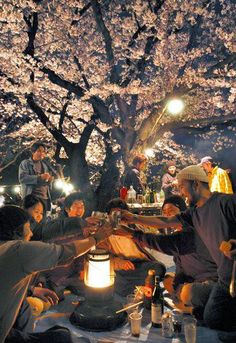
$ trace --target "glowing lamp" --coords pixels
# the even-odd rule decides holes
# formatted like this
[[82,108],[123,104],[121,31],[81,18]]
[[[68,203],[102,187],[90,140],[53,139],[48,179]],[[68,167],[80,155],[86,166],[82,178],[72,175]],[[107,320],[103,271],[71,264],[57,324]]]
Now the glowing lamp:
[[74,186],[70,183],[64,183],[63,190],[67,196],[69,194],[74,190]]
[[64,181],[61,179],[57,179],[54,184],[57,189],[63,189],[64,185]]
[[146,156],[151,158],[155,156],[154,150],[150,148],[149,148],[145,150],[145,154]]
[[14,190],[14,193],[19,194],[21,190],[21,187],[19,186],[15,186],[13,190]]
[[184,108],[184,102],[180,99],[176,99],[178,98],[170,100],[167,104],[167,111],[171,114],[176,115],[180,113],[181,113]]
[[0,195],[0,207],[4,206],[5,202],[5,197],[2,195]]
[[126,312],[122,312],[116,315],[116,311],[122,308],[122,304],[114,299],[114,273],[113,264],[107,251],[100,249],[92,250],[87,254],[84,271],[85,297],[85,301],[79,304],[75,310],[70,316],[70,320],[72,324],[82,329],[90,331],[103,331],[112,330],[124,324],[127,316]]
[[105,252],[104,253],[102,249],[98,254],[98,250],[97,252],[96,249],[94,255],[92,252],[89,254],[89,258],[85,269],[85,285],[90,287],[101,288],[108,287],[114,284],[114,273],[112,265],[109,254]]

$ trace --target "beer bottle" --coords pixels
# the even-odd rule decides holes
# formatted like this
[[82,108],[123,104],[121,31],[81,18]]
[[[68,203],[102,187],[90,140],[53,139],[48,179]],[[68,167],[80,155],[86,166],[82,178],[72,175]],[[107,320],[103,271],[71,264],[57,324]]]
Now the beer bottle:
[[148,269],[148,274],[145,280],[145,290],[144,305],[146,309],[151,310],[151,304],[152,296],[155,284],[155,270],[150,269],[149,271]]
[[148,204],[150,203],[150,191],[149,187],[147,187],[145,193],[145,203]]
[[161,326],[162,321],[162,317],[164,310],[164,300],[162,292],[159,281],[159,277],[157,275],[155,278],[155,285],[152,297],[151,306],[151,316],[152,326],[155,327],[160,328]]
[[153,189],[151,189],[150,194],[150,203],[153,204],[155,202],[154,197],[154,193]]

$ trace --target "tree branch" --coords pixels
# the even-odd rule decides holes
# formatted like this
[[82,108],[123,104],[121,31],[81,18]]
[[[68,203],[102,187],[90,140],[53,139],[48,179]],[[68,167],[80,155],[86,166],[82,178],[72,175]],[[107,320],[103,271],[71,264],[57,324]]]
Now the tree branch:
[[58,75],[52,70],[46,67],[43,67],[39,69],[48,76],[49,80],[53,83],[58,85],[63,88],[73,93],[79,98],[81,98],[85,93],[84,89],[74,82],[69,81],[65,80]]
[[[63,88],[73,93],[79,98],[83,97],[85,94],[85,90],[74,82],[72,82],[65,80],[55,73],[55,72],[48,68],[44,67],[40,68],[41,71],[48,75],[49,80],[53,83],[58,85]],[[96,96],[92,96],[88,101],[93,107],[94,110],[96,114],[100,119],[103,123],[110,124],[112,123],[110,113],[103,100]]]
[[88,81],[83,71],[82,65],[81,64],[76,56],[74,56],[74,61],[78,68],[81,74],[83,80],[88,91],[90,88],[90,86]]
[[33,13],[33,14],[26,17],[24,14],[24,17],[23,17],[28,27],[28,31],[27,32],[29,40],[28,39],[28,44],[26,48],[23,52],[23,54],[32,56],[33,58],[34,54],[34,43],[36,35],[38,28],[38,13],[34,12]]
[[100,5],[98,1],[96,0],[91,0],[91,2],[98,30],[101,32],[105,45],[107,60],[111,68],[111,74],[110,79],[111,83],[114,83],[119,84],[120,77],[118,71],[117,67],[115,64],[114,54],[112,44],[112,39],[109,31],[106,26],[104,22]]
[[32,93],[31,93],[26,96],[26,98],[27,102],[32,111],[37,114],[38,117],[41,122],[45,127],[52,135],[55,139],[57,141],[63,146],[66,147],[70,145],[71,144],[59,130],[57,130],[55,126],[51,123],[46,115],[39,105],[35,102],[34,97]]

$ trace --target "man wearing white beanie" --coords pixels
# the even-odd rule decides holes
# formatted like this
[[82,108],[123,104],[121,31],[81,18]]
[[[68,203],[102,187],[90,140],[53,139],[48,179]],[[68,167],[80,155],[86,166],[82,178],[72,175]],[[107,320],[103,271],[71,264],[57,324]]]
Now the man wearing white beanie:
[[215,285],[205,308],[204,315],[204,319],[206,323],[210,328],[228,331],[236,330],[236,297],[232,298],[229,292],[229,287],[232,283],[231,278],[233,266],[233,261],[225,256],[219,249],[221,242],[236,238],[236,195],[232,194],[212,193],[209,191],[208,178],[201,166],[196,165],[192,165],[181,170],[177,176],[181,197],[187,198],[190,208],[173,217],[151,216],[138,216],[122,210],[122,220],[129,223],[140,224],[144,226],[152,226],[156,228],[176,227],[180,224],[192,226],[208,249],[211,256],[217,265],[219,281]]

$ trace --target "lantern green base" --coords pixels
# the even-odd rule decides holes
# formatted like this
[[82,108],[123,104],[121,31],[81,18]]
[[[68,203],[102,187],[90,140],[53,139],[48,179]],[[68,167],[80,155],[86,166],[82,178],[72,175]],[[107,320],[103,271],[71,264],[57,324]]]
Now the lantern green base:
[[123,307],[121,303],[112,299],[106,302],[94,303],[95,302],[86,301],[78,305],[75,310],[70,317],[70,322],[74,325],[83,330],[94,331],[110,331],[115,329],[125,324],[127,319],[127,314],[125,311],[118,314],[115,313]]

